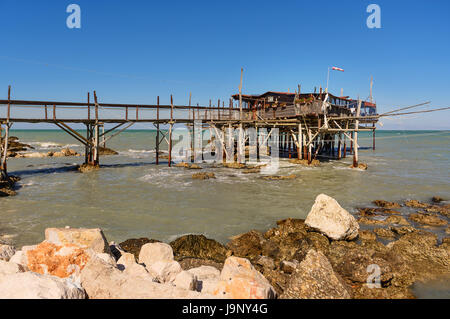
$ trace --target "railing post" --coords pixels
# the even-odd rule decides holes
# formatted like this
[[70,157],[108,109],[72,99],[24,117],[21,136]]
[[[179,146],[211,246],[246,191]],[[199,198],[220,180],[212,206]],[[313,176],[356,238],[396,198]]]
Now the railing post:
[[157,98],[157,122],[156,126],[157,130],[156,137],[156,148],[155,146],[156,152],[156,165],[159,165],[159,142],[160,144],[159,137],[159,95]]

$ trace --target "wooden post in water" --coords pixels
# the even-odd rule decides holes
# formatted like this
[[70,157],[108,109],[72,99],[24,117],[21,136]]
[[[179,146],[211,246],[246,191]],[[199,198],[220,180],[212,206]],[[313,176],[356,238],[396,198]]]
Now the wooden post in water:
[[353,154],[353,143],[354,133],[352,130],[351,134],[350,149],[351,154]]
[[354,136],[353,151],[353,166],[354,168],[358,167],[358,135],[359,123],[359,119],[361,107],[362,100],[358,99],[358,103],[356,115],[355,126]]
[[[9,125],[10,117],[10,108],[11,90],[11,86],[8,86],[8,98],[7,115],[7,119],[5,127],[5,135],[3,149],[3,154],[0,154],[1,158],[0,163],[0,180],[8,180],[7,165],[7,156],[9,141],[9,133],[10,123]],[[1,127],[1,123],[0,126]]]
[[309,148],[308,149],[308,164],[311,164],[312,160],[312,136],[311,129],[308,129]]
[[373,140],[372,143],[373,141],[373,150],[375,150],[375,127],[372,132],[372,136]]
[[168,166],[171,167],[172,155],[172,137],[173,119],[173,98],[172,94],[170,98],[171,102],[170,120],[169,133],[169,147],[168,145],[169,151]]
[[157,98],[157,119],[156,126],[157,130],[156,135],[156,143],[155,147],[156,155],[156,165],[159,165],[159,141],[160,143],[159,136],[159,95]]
[[341,159],[342,155],[342,154],[341,150],[342,152],[341,146],[342,134],[343,133],[339,132],[338,137],[338,159]]
[[88,105],[87,104],[88,110],[88,121],[90,121],[90,94],[88,91],[87,96],[87,103]]
[[95,116],[94,133],[94,150],[93,159],[94,165],[99,165],[99,127],[98,122],[99,118],[98,109],[98,102],[97,98],[96,91],[94,91],[95,112]]
[[242,117],[243,113],[242,106],[242,90],[243,72],[243,68],[241,68],[241,73],[239,89],[239,107],[240,113],[239,118],[239,122],[238,143],[238,157],[237,159],[239,163],[243,163],[244,159],[243,152],[245,156],[243,142],[243,134]]
[[105,132],[104,127],[104,123],[102,126],[102,147],[105,148],[106,148],[106,142],[104,132]]
[[300,160],[302,157],[302,127],[301,123],[299,123],[298,128],[298,154],[297,158]]

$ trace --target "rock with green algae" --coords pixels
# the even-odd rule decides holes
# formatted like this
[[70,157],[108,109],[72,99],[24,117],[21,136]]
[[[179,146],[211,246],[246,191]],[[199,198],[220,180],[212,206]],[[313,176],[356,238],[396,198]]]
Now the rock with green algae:
[[174,254],[176,260],[181,260],[185,258],[194,258],[210,260],[220,263],[223,263],[229,254],[228,250],[225,246],[218,242],[212,239],[209,239],[203,235],[197,235],[190,234],[181,237],[171,242],[170,245],[172,247]]

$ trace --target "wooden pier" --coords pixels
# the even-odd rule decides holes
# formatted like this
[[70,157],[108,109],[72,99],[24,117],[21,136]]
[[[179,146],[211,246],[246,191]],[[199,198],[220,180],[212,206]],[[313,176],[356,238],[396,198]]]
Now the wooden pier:
[[[8,98],[0,101],[0,112],[5,113],[5,117],[0,117],[1,151],[0,173],[2,179],[7,178],[7,161],[9,132],[14,123],[49,123],[55,125],[85,146],[85,158],[84,165],[100,166],[99,148],[109,140],[137,123],[151,123],[157,131],[155,147],[156,164],[160,163],[161,143],[167,144],[168,154],[168,165],[172,166],[173,131],[174,125],[186,126],[192,147],[196,144],[194,123],[201,123],[201,128],[215,133],[223,147],[223,159],[242,163],[246,161],[245,148],[251,138],[244,132],[249,129],[256,130],[256,139],[266,144],[273,130],[277,129],[279,134],[278,141],[279,155],[310,161],[318,157],[340,159],[349,155],[348,144],[353,157],[353,167],[358,167],[358,133],[362,131],[373,132],[373,149],[375,149],[375,125],[381,115],[372,111],[361,114],[361,110],[367,107],[368,102],[335,96],[321,89],[316,93],[300,93],[300,85],[295,93],[277,92],[268,92],[260,96],[242,95],[242,82],[240,83],[239,94],[232,96],[225,106],[225,101],[218,100],[216,106],[210,101],[209,106],[191,105],[191,93],[187,105],[177,105],[170,95],[170,104],[162,105],[158,96],[154,104],[121,104],[107,103],[100,101],[95,91],[87,94],[85,102],[69,102],[16,100],[12,98],[11,87],[8,88]],[[36,117],[15,116],[14,111],[18,108],[31,108],[41,114]],[[230,132],[237,132],[235,141],[236,151],[230,154],[225,145],[232,137]],[[76,123],[86,125],[85,137],[70,126]],[[388,116],[408,114],[391,111]],[[76,110],[76,115],[65,115],[70,110]],[[105,124],[111,124],[111,128],[105,130]],[[265,136],[261,136],[262,128],[267,132]],[[165,125],[168,129],[161,129],[161,125]],[[106,109],[110,114],[104,115]],[[418,105],[397,110],[407,109]]]

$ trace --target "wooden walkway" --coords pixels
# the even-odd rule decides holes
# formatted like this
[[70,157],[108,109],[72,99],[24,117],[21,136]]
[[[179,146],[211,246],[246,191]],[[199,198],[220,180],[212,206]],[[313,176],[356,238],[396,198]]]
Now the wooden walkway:
[[[330,105],[327,101],[315,98],[313,103],[289,105],[279,110],[262,108],[258,109],[243,109],[241,94],[238,106],[230,99],[228,105],[218,100],[217,105],[201,106],[191,106],[191,96],[188,105],[175,105],[171,95],[169,105],[160,104],[158,96],[155,104],[133,104],[99,103],[96,92],[87,94],[86,102],[74,102],[19,100],[11,99],[11,90],[9,86],[7,99],[0,101],[0,133],[1,139],[0,178],[7,178],[7,160],[9,131],[14,123],[47,123],[55,125],[85,146],[85,165],[98,166],[100,162],[99,151],[101,139],[103,143],[137,123],[151,123],[156,129],[157,134],[155,146],[156,164],[159,164],[160,147],[163,142],[167,143],[169,157],[168,166],[172,165],[172,137],[174,125],[184,125],[189,133],[190,145],[195,146],[195,125],[201,123],[201,128],[216,134],[224,150],[223,158],[237,158],[237,162],[245,162],[245,148],[249,140],[245,133],[245,129],[256,129],[258,142],[262,129],[269,133],[263,139],[266,144],[274,128],[278,130],[277,144],[281,153],[287,154],[291,158],[305,159],[310,163],[317,155],[339,159],[346,157],[348,143],[353,157],[353,166],[358,167],[358,132],[368,131],[373,133],[373,149],[375,149],[375,125],[379,118],[386,115],[360,116],[362,100],[358,101],[355,114],[345,110],[336,114],[343,107]],[[224,144],[235,138],[236,153],[230,154]],[[73,124],[83,124],[86,128],[86,136],[82,135],[70,126]],[[392,116],[412,113],[400,113],[393,111],[387,115]],[[20,109],[25,116],[19,116],[15,113]],[[105,131],[105,124],[113,126]],[[395,110],[404,110],[418,105]],[[332,114],[328,113],[327,109],[334,110]],[[166,125],[166,129],[161,129],[161,125]]]

